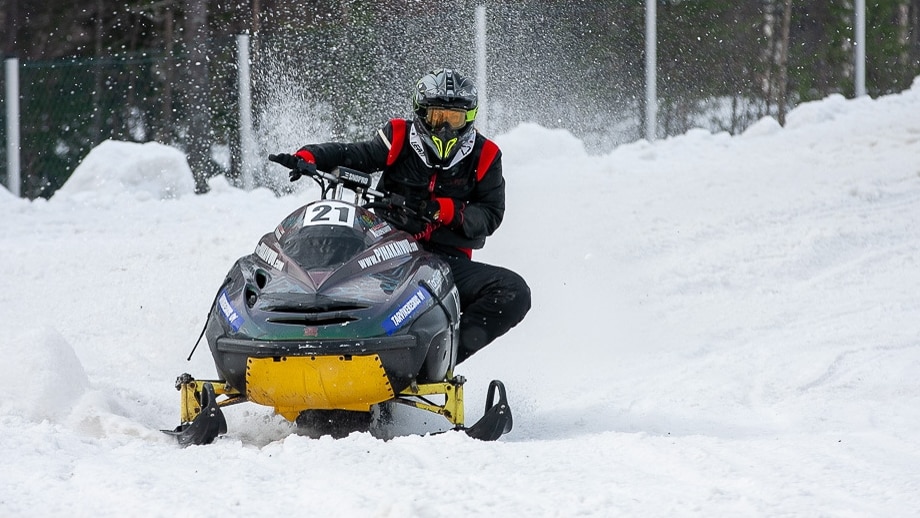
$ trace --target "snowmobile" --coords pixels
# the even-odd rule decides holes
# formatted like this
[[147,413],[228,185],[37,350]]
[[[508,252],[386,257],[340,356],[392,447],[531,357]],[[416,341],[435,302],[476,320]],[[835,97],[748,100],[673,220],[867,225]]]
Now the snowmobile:
[[217,291],[205,325],[191,354],[205,336],[220,379],[199,380],[186,373],[177,378],[176,387],[180,393],[181,425],[165,432],[175,436],[180,445],[206,445],[228,430],[222,408],[248,401],[273,408],[276,413],[302,427],[326,426],[330,434],[341,436],[352,430],[366,431],[374,413],[387,404],[401,404],[441,415],[456,429],[483,441],[495,440],[512,429],[512,416],[503,382],[493,379],[488,388],[484,416],[469,428],[464,426],[463,376],[455,375],[460,311],[459,296],[447,263],[423,249],[413,236],[396,228],[373,212],[377,207],[410,211],[402,197],[374,190],[372,175],[340,166],[332,171],[300,171],[320,185],[321,197],[286,216],[276,228],[260,239],[253,253],[238,259]]

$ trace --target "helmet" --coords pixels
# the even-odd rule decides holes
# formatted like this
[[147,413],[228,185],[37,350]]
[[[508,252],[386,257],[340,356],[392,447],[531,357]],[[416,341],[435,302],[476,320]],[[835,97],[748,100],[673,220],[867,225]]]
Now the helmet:
[[475,130],[472,125],[478,110],[478,94],[472,80],[451,69],[438,69],[423,76],[417,83],[413,99],[413,109],[416,115],[416,126],[423,142],[440,162],[450,161],[461,146],[457,145],[470,137]]

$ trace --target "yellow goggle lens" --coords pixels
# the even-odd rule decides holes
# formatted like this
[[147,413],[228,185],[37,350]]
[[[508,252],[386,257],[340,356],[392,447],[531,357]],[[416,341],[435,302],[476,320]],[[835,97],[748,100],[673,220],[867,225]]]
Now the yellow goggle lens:
[[467,123],[467,111],[462,109],[456,109],[436,107],[429,107],[426,112],[426,121],[430,128],[436,128],[446,124],[453,129],[460,129]]

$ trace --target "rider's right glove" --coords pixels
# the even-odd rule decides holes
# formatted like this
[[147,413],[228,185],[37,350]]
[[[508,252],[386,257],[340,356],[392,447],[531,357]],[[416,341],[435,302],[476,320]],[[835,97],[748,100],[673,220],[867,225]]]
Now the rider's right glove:
[[443,197],[440,197],[429,200],[424,200],[419,203],[417,212],[425,219],[429,221],[442,223],[452,227],[457,227],[463,224],[463,212],[466,204],[451,198]]
[[280,164],[290,169],[289,176],[291,182],[299,180],[304,174],[313,175],[317,173],[317,168],[314,156],[310,151],[302,149],[293,154],[285,154],[269,155],[269,160]]

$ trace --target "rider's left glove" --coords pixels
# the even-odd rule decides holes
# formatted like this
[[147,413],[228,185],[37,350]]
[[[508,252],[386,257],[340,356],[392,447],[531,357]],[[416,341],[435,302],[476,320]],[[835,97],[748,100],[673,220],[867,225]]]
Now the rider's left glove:
[[290,169],[289,176],[291,182],[297,181],[304,175],[312,175],[316,174],[317,170],[315,159],[312,153],[302,148],[292,155],[290,154],[284,154],[270,155],[268,159]]

